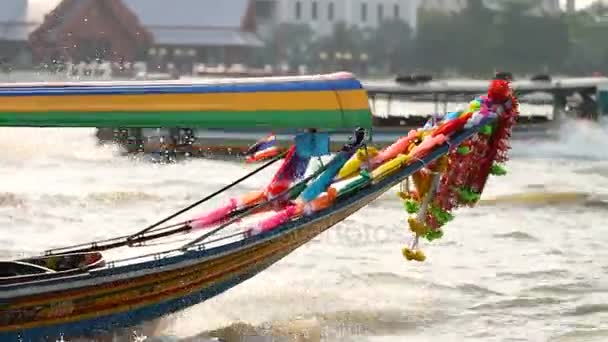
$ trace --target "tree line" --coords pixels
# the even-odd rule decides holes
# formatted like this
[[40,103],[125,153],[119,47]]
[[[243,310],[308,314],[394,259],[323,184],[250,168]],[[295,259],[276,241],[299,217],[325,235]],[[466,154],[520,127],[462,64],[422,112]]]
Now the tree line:
[[430,73],[436,75],[456,75],[472,77],[480,77],[496,71],[507,71],[519,74],[555,74],[576,75],[608,72],[608,45],[604,42],[608,34],[608,20],[601,20],[608,12],[601,8],[593,12],[581,11],[574,14],[540,15],[533,12],[534,1],[501,1],[498,9],[485,8],[481,0],[472,0],[462,12],[449,14],[420,10],[416,33],[407,24],[397,20],[383,22],[377,29],[362,29],[338,23],[330,36],[317,38],[310,26],[303,24],[282,24],[256,57],[259,63],[279,65],[283,64],[292,70],[304,65],[309,72],[323,72],[344,69],[367,75],[387,75],[417,73]]

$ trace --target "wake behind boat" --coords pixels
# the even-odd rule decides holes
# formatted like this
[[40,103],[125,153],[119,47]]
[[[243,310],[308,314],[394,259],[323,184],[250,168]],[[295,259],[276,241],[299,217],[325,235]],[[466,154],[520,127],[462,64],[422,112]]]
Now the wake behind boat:
[[[31,85],[0,89],[0,105],[13,104],[8,113],[0,111],[0,125],[40,125],[42,119],[55,126],[85,125],[87,114],[103,117],[102,106],[117,112],[131,110],[133,105],[121,96],[136,97],[141,118],[131,114],[132,125],[152,119],[151,108],[162,98],[167,109],[172,104],[192,119],[207,127],[230,121],[233,126],[257,124],[272,129],[300,127],[291,146],[257,169],[214,193],[142,230],[117,238],[48,250],[39,256],[0,262],[0,339],[8,341],[39,341],[47,338],[89,336],[123,327],[130,327],[200,303],[229,289],[262,271],[328,229],[356,212],[396,185],[402,184],[398,198],[411,216],[407,220],[412,239],[401,251],[406,260],[424,261],[426,257],[420,247],[420,239],[431,241],[441,238],[443,226],[451,220],[456,207],[476,205],[490,175],[502,175],[510,133],[518,113],[518,103],[507,81],[496,80],[491,83],[487,94],[474,99],[466,109],[429,122],[421,128],[407,132],[392,144],[382,149],[374,149],[366,137],[371,127],[371,115],[365,90],[351,74],[342,73],[297,79],[256,79],[218,85],[179,85],[178,90],[163,84],[96,85],[87,86]],[[177,218],[279,161],[283,162],[265,188],[229,200],[213,210],[199,213],[182,222],[172,222]],[[270,113],[244,113],[243,102],[234,107],[234,103],[250,91],[256,98],[260,91],[273,109]],[[334,154],[330,154],[330,135],[323,130],[358,126],[351,139]],[[215,107],[208,102],[179,107],[184,98],[162,96],[173,92],[198,92],[213,93]],[[31,110],[51,110],[32,106],[27,101],[39,97],[55,106],[47,119],[35,118]],[[98,99],[77,107],[61,102],[83,92],[94,92]],[[316,169],[310,161],[322,157],[331,158]],[[228,108],[221,119],[214,111],[217,106]],[[286,97],[304,103],[294,104],[285,102]],[[277,118],[279,114],[294,119]]]

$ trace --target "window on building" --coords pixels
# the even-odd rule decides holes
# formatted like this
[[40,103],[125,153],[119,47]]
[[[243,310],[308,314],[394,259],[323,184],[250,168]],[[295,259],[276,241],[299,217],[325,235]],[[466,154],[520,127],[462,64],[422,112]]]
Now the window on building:
[[301,19],[302,9],[302,5],[300,1],[297,1],[295,4],[295,18],[296,20],[300,20]]
[[328,5],[328,19],[329,21],[333,21],[334,19],[334,3],[332,2],[331,1]]
[[398,19],[399,17],[400,19],[400,8],[398,4],[395,4],[393,9],[394,13],[394,17]]
[[311,12],[311,16],[312,20],[317,20],[318,12],[318,6],[317,1],[313,1],[312,4]]
[[382,4],[381,3],[377,5],[377,11],[378,23],[381,23],[383,21],[383,17],[384,15],[383,10],[384,8]]
[[255,11],[257,18],[265,19],[266,20],[271,19],[274,14],[274,6],[273,2],[269,1],[256,1],[255,4]]
[[362,3],[361,6],[361,20],[362,22],[366,22],[367,20],[367,5],[366,3]]

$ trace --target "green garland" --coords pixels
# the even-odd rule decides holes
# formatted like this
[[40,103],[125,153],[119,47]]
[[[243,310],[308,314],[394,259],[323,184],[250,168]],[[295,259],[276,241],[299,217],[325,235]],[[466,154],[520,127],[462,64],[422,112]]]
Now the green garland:
[[493,126],[489,124],[482,127],[479,132],[484,135],[492,135],[493,131]]
[[405,201],[404,204],[406,210],[409,214],[413,214],[419,211],[419,206],[418,202],[415,201],[410,199],[410,200]]
[[431,230],[423,237],[425,238],[430,242],[437,240],[442,238],[444,233],[443,232],[442,230]]
[[459,188],[458,191],[459,194],[461,199],[466,203],[475,203],[480,200],[481,195],[478,193],[469,188]]
[[457,148],[457,152],[461,155],[465,155],[470,153],[471,152],[471,148],[468,146],[460,146]]
[[506,169],[502,166],[497,164],[493,164],[490,171],[491,175],[498,176],[503,176],[507,174],[507,173]]
[[450,213],[440,208],[433,205],[429,207],[429,211],[437,221],[437,223],[441,226],[443,226],[454,219],[454,216]]

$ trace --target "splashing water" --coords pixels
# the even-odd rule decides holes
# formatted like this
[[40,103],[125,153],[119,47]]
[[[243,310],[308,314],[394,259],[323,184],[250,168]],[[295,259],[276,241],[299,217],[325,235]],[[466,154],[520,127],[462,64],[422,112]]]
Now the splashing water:
[[70,128],[0,128],[0,156],[3,162],[21,162],[29,160],[49,161],[59,159],[68,159],[84,161],[106,161],[114,159],[119,154],[119,148],[114,145],[98,145],[93,129]]
[[513,142],[514,152],[518,156],[545,158],[574,159],[602,160],[608,159],[608,139],[608,122],[602,121],[598,122],[594,122],[586,120],[576,120],[568,118],[563,120],[560,127],[559,134],[559,139],[555,141],[520,142],[516,141]]

